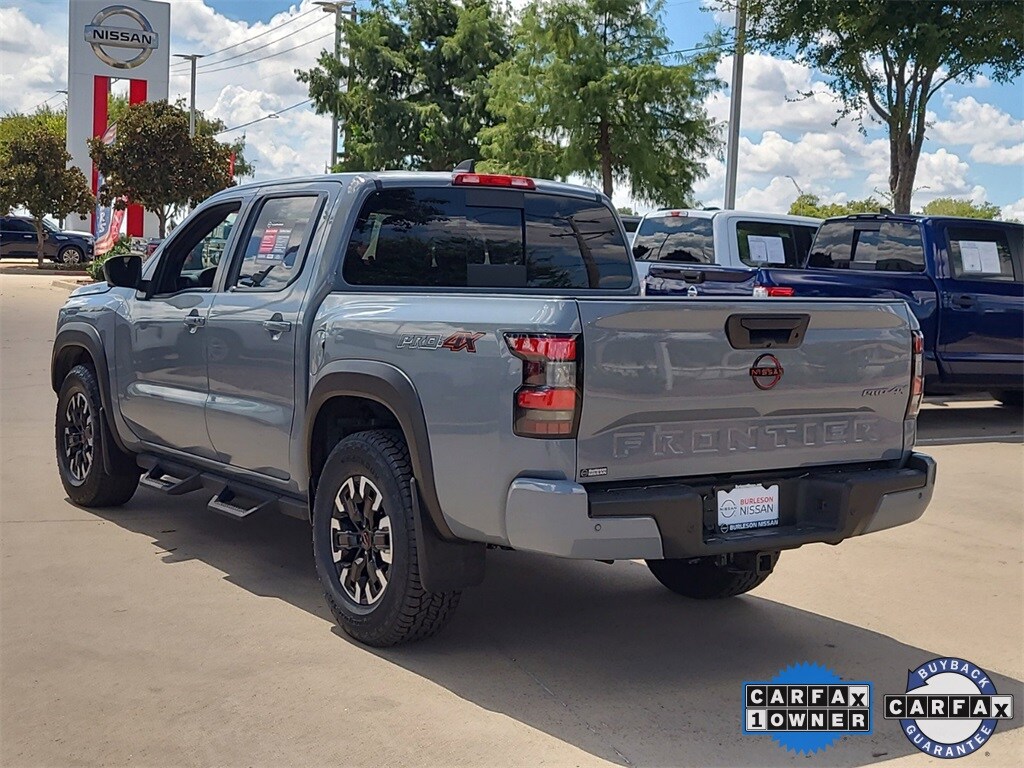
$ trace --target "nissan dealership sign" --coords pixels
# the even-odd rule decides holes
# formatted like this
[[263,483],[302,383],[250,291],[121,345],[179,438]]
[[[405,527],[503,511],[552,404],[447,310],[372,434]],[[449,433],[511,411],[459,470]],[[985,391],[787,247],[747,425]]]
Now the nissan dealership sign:
[[135,8],[125,5],[111,5],[100,10],[85,28],[85,40],[99,59],[106,64],[117,69],[131,69],[139,66],[147,61],[152,53],[159,45],[159,36],[146,16]]
[[[67,147],[73,164],[83,171],[95,190],[100,182],[88,152],[87,139],[105,135],[111,127],[108,112],[108,100],[112,84],[120,80],[119,90],[126,88],[130,104],[167,99],[169,82],[170,4],[151,0],[69,0]],[[134,236],[154,236],[158,228],[156,216],[130,204],[126,215],[127,234]],[[103,216],[81,217],[73,215],[67,219],[73,229],[91,229],[98,235]]]

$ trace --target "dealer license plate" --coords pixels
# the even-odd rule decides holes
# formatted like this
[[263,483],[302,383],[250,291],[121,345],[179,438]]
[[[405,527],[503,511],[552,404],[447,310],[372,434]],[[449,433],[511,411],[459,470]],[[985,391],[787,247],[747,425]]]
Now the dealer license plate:
[[718,528],[723,532],[774,526],[779,523],[779,486],[745,485],[736,487],[730,491],[717,490]]

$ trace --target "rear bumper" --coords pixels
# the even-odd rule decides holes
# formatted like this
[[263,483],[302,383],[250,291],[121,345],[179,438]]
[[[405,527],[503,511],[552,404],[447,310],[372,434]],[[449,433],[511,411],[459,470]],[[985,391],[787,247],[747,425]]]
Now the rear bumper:
[[[587,486],[568,481],[519,478],[510,485],[506,506],[506,525],[509,542],[514,548],[579,559],[636,559],[689,558],[741,552],[792,549],[813,542],[836,544],[847,538],[888,529],[919,519],[930,501],[935,483],[935,462],[928,456],[914,453],[903,468],[848,471],[818,469],[802,473],[749,476],[738,480],[691,484],[671,482],[631,486]],[[780,523],[776,527],[723,533],[716,530],[716,490],[740,482],[780,485]]]

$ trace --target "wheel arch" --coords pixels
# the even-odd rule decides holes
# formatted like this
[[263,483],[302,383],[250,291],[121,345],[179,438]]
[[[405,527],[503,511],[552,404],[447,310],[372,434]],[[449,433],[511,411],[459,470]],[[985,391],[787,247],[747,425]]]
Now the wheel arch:
[[376,361],[350,360],[328,366],[316,380],[307,403],[304,433],[306,469],[309,480],[309,498],[312,503],[319,474],[333,445],[345,435],[366,429],[393,428],[401,431],[408,447],[419,503],[442,539],[457,540],[444,519],[437,495],[427,429],[421,402],[413,384],[401,370],[391,365]]
[[62,385],[69,372],[78,364],[89,364],[95,373],[99,384],[102,413],[107,433],[121,450],[128,451],[118,433],[114,422],[111,399],[109,371],[105,352],[99,332],[92,326],[84,323],[68,323],[60,329],[54,341],[51,357],[50,375],[52,388],[55,393],[59,393]]

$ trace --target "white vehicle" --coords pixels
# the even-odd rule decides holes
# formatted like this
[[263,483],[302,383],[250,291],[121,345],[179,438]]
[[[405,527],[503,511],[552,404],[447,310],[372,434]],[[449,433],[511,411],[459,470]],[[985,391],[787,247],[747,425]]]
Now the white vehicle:
[[668,209],[650,213],[644,216],[633,238],[633,251],[641,279],[646,277],[653,263],[680,264],[714,264],[733,267],[756,267],[769,265],[777,267],[801,267],[822,219],[800,216],[727,210]]

